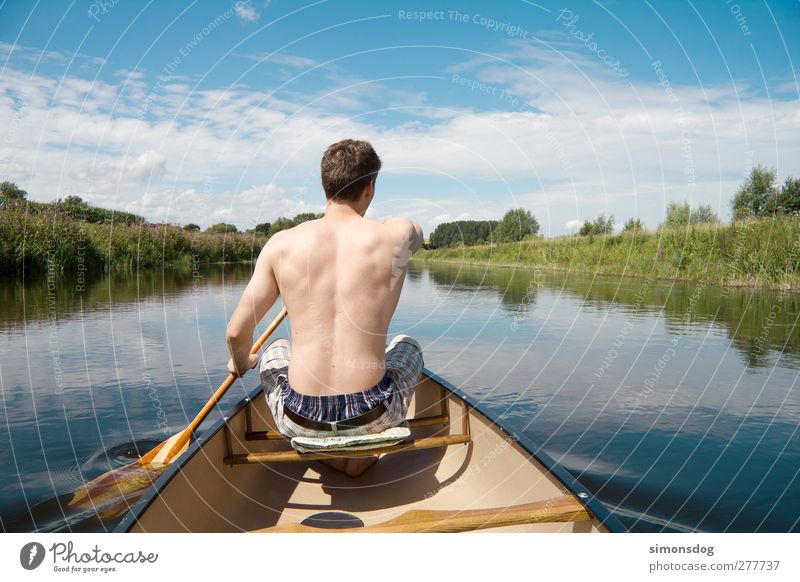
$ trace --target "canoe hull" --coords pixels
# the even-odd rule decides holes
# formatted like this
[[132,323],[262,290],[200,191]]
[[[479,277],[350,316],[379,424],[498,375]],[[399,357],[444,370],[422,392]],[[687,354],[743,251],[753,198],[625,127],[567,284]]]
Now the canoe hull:
[[586,508],[588,519],[562,523],[526,523],[492,528],[488,531],[588,532],[621,531],[620,523],[572,477],[523,437],[518,437],[489,418],[461,391],[426,370],[411,402],[409,418],[448,418],[444,424],[433,423],[412,428],[414,439],[470,434],[470,443],[381,455],[380,461],[359,477],[351,478],[318,461],[304,461],[241,465],[224,463],[234,455],[292,450],[285,439],[247,440],[246,435],[274,433],[275,429],[262,389],[234,406],[225,424],[222,420],[192,445],[121,522],[116,531],[143,532],[240,532],[284,528],[303,523],[337,528],[362,525],[368,528],[399,519],[410,511],[431,511],[476,510],[524,505],[572,495]]

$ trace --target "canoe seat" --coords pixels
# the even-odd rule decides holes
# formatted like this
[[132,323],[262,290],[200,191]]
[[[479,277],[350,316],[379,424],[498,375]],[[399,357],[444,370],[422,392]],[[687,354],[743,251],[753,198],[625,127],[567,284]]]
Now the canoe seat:
[[545,523],[564,523],[591,520],[590,515],[580,501],[570,493],[562,496],[535,502],[512,506],[469,510],[429,510],[417,509],[411,510],[385,522],[365,527],[334,529],[313,527],[296,523],[279,525],[256,530],[251,533],[410,533],[427,532],[454,533],[509,526]]
[[441,447],[459,444],[466,444],[471,442],[470,434],[458,434],[412,439],[382,447],[365,450],[343,450],[314,453],[300,453],[294,450],[253,453],[231,454],[225,456],[224,461],[228,465],[307,461],[318,460],[340,457],[357,457],[368,456],[386,453],[393,453]]
[[[305,452],[301,453],[296,450],[287,450],[264,452],[233,453],[231,431],[227,424],[224,425],[226,448],[224,463],[231,466],[239,464],[254,464],[309,461],[343,457],[349,458],[443,447],[461,444],[467,444],[471,442],[468,404],[461,399],[461,418],[462,434],[451,434],[419,438],[411,438],[384,446],[361,450],[333,450],[322,452]],[[440,393],[440,410],[438,415],[407,419],[408,428],[442,425],[449,425],[451,421],[446,403],[449,393],[442,387]],[[253,431],[250,407],[252,403],[248,403],[245,408],[245,440],[287,440],[279,431]]]

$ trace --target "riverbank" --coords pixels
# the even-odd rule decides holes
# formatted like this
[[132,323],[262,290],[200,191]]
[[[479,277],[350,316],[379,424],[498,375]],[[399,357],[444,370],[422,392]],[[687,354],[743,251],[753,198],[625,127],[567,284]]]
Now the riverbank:
[[608,275],[645,276],[662,279],[694,280],[726,286],[749,286],[776,289],[800,290],[800,219],[793,217],[772,218],[739,222],[729,225],[719,224],[623,233],[618,235],[568,236],[548,239],[537,237],[520,242],[420,250],[415,258],[426,261],[440,261],[504,267],[518,267],[562,271],[584,272]]
[[146,223],[93,223],[75,218],[53,207],[33,212],[24,204],[5,204],[0,211],[0,271],[80,271],[157,266],[167,264],[182,264],[191,265],[200,263],[249,261],[255,259],[266,241],[263,234],[213,234],[187,231],[174,225]]

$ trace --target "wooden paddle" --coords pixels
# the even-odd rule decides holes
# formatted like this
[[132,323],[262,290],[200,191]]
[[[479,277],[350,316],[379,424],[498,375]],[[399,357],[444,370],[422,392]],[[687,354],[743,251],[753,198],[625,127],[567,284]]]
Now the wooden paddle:
[[[73,508],[96,511],[102,507],[101,519],[107,519],[118,516],[128,510],[130,505],[137,500],[160,474],[188,448],[190,438],[193,433],[236,380],[236,376],[231,373],[201,410],[186,428],[161,443],[131,464],[111,470],[96,478],[75,491],[68,505]],[[271,336],[287,315],[285,306],[275,319],[252,347],[250,354],[256,354],[266,341]]]
[[571,493],[559,497],[515,506],[468,510],[411,510],[385,522],[370,526],[357,528],[321,528],[295,524],[279,525],[252,531],[252,533],[399,533],[426,532],[454,533],[509,526],[529,524],[574,522],[592,519],[584,506]]

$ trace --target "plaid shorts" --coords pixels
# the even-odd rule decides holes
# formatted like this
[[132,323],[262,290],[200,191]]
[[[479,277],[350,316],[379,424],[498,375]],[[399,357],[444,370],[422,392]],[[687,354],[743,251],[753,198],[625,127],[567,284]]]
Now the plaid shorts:
[[[264,352],[259,362],[259,370],[267,401],[278,430],[287,437],[302,436],[310,437],[351,436],[378,433],[395,426],[404,425],[412,394],[419,380],[424,363],[421,349],[417,341],[406,335],[397,335],[386,348],[386,374],[378,384],[362,392],[324,396],[312,396],[301,394],[292,389],[288,382],[288,368],[291,355],[291,345],[286,339],[273,341]],[[284,406],[306,418],[324,422],[341,421],[371,411],[376,406],[386,406],[387,410],[378,418],[363,426],[329,431],[313,430],[297,424],[284,414]],[[391,395],[391,403],[385,403]]]

